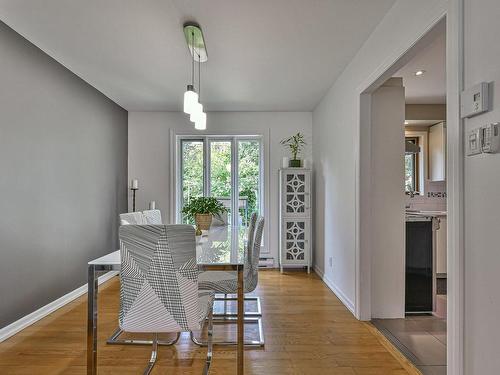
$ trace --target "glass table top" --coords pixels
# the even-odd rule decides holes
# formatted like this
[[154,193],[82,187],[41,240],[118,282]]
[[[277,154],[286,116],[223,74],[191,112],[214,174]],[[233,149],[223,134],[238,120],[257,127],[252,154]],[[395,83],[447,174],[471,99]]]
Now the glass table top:
[[[196,243],[197,263],[201,265],[235,265],[244,263],[244,251],[246,240],[246,227],[234,226],[213,226],[209,231],[204,232],[202,236],[196,236]],[[93,260],[88,263],[89,265],[112,266],[119,266],[121,263],[120,250],[118,250]]]
[[197,237],[197,264],[244,264],[244,251],[246,240],[246,228],[235,226],[213,226],[207,233]]

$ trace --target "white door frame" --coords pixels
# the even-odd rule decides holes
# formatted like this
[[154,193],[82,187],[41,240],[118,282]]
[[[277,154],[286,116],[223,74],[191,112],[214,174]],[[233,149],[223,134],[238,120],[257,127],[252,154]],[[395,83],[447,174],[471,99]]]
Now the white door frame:
[[436,25],[446,18],[447,80],[447,177],[448,233],[448,285],[447,354],[448,374],[463,375],[464,369],[463,356],[464,290],[463,189],[463,122],[460,117],[459,104],[463,83],[463,0],[448,0],[446,5],[435,10],[434,19],[422,28],[420,33],[406,43],[408,48],[400,54],[392,55],[358,87],[359,97],[359,125],[356,129],[356,255],[355,315],[358,319],[371,320],[371,290],[370,223],[371,211],[369,194],[370,194],[371,179],[369,158],[370,150],[371,93],[409,61],[419,50],[427,44],[426,40]]

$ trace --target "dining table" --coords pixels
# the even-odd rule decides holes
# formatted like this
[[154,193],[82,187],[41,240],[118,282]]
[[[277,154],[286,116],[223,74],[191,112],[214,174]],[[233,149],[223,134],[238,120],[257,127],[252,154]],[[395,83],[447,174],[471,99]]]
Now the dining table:
[[[233,271],[237,273],[238,277],[237,310],[237,348],[236,375],[244,375],[244,279],[243,275],[244,265],[244,253],[246,238],[246,228],[241,226],[212,226],[208,231],[204,231],[202,235],[196,237],[196,257],[200,271]],[[88,262],[88,310],[87,333],[87,375],[97,375],[98,365],[98,342],[97,338],[98,322],[98,276],[111,271],[119,272],[121,265],[120,249]]]

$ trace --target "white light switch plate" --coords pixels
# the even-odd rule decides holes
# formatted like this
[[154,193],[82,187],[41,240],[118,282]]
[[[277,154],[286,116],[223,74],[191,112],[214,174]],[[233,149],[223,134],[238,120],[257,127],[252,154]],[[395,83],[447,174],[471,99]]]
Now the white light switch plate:
[[470,156],[476,155],[481,153],[481,128],[477,128],[472,130],[467,133],[466,140],[466,145],[467,155]]

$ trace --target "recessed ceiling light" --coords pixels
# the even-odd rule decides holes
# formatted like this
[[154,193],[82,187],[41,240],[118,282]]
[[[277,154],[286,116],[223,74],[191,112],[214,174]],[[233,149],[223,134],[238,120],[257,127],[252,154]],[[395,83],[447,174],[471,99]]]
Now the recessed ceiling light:
[[418,77],[424,75],[425,71],[426,70],[418,70],[413,74]]

